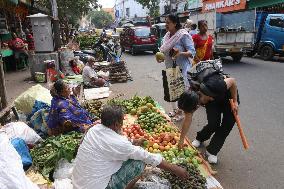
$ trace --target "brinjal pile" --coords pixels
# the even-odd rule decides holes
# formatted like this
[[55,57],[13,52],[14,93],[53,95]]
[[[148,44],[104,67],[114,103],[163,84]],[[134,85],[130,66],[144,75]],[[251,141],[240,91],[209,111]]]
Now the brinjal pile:
[[206,189],[206,180],[200,173],[200,172],[194,165],[190,164],[177,164],[180,166],[186,169],[188,172],[190,176],[189,179],[185,180],[181,180],[180,178],[173,174],[167,171],[163,171],[161,175],[164,178],[168,180],[171,184],[171,188],[174,189]]
[[91,118],[100,117],[101,115],[101,108],[103,104],[101,101],[97,100],[90,100],[85,102],[84,102],[83,106],[90,114]]

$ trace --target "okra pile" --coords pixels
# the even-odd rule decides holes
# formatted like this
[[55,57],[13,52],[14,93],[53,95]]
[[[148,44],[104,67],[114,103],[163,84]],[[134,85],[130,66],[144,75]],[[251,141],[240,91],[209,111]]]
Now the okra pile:
[[206,189],[206,179],[201,175],[199,170],[192,164],[179,164],[179,165],[187,170],[190,176],[187,180],[181,180],[180,178],[173,174],[167,171],[163,171],[161,176],[166,179],[171,183],[171,188],[174,189]]
[[75,132],[74,132],[67,133],[69,134],[50,137],[45,140],[41,143],[33,148],[31,151],[31,155],[33,160],[33,164],[41,173],[44,177],[48,179],[49,178],[49,174],[54,170],[57,164],[60,159],[64,158],[70,162],[71,160],[75,158],[77,148],[78,148],[83,135],[81,133]]

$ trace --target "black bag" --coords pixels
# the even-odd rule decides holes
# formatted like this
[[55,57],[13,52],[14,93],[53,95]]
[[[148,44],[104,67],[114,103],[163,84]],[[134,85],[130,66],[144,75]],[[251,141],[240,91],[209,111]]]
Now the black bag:
[[190,86],[195,90],[198,90],[200,84],[207,80],[213,75],[217,74],[226,75],[223,72],[221,59],[218,59],[214,60],[202,61],[192,67],[188,73],[188,78],[190,82]]
[[173,68],[167,68],[166,70],[162,70],[163,81],[164,95],[164,100],[168,102],[174,102],[178,100],[181,95],[185,90],[185,85],[183,76],[180,70],[179,66],[176,65],[176,62],[173,63]]

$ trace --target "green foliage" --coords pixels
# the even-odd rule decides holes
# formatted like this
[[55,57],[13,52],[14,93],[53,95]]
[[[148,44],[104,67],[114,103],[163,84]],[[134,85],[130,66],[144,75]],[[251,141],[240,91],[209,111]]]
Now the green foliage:
[[113,22],[113,20],[112,16],[108,13],[102,10],[98,11],[96,11],[90,12],[89,17],[90,17],[92,22],[95,26],[97,28],[101,28],[105,27],[109,25]]
[[[149,13],[148,13],[150,17],[156,17],[160,15],[159,8],[159,2],[158,0],[134,0],[143,6],[144,9],[145,7],[149,9]],[[151,1],[151,3],[149,2]]]
[[83,136],[81,133],[73,132],[71,132],[65,135],[53,136],[48,138],[44,141],[36,146],[31,150],[31,155],[33,159],[33,165],[40,171],[43,176],[47,179],[49,178],[49,174],[54,170],[57,165],[58,161],[62,158],[64,158],[70,162],[73,158],[74,159],[76,155],[76,151],[79,146],[81,140]]
[[80,49],[86,49],[90,48],[95,45],[95,44],[99,39],[99,37],[98,36],[90,35],[82,35],[77,37],[77,41],[78,41],[80,45]]

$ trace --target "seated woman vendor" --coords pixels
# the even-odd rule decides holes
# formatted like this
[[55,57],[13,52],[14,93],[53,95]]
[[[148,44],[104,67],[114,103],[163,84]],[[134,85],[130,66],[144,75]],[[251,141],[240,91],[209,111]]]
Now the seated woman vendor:
[[48,125],[48,130],[49,128],[48,135],[57,135],[65,133],[72,131],[76,131],[83,132],[92,124],[92,122],[87,111],[81,107],[75,96],[70,94],[71,92],[67,84],[61,80],[57,80],[54,84],[51,90],[51,94],[53,98],[51,102],[51,107],[49,112]]

